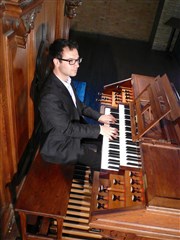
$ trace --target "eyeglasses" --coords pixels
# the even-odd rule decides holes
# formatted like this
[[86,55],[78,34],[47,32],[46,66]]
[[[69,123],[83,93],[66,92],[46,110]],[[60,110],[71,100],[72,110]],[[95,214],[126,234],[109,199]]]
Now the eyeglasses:
[[82,58],[74,59],[66,59],[58,58],[59,60],[69,62],[70,65],[73,65],[77,62],[79,65],[81,63],[83,59]]

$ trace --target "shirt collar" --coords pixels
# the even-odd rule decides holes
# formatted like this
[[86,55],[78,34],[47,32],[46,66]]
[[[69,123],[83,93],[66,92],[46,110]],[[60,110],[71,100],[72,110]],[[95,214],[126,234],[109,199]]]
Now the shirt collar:
[[60,80],[66,87],[70,85],[71,83],[71,79],[72,78],[68,77],[67,81],[64,81],[60,79]]

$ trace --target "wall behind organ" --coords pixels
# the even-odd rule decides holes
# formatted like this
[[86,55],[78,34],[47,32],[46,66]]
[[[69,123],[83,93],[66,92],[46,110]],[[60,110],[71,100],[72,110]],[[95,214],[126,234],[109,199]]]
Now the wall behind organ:
[[134,1],[126,0],[83,0],[81,6],[77,10],[77,16],[72,20],[71,25],[71,29],[77,31],[92,33],[96,33],[104,35],[112,36],[120,38],[140,40],[145,41],[149,41],[159,1],[160,0],[132,0]]

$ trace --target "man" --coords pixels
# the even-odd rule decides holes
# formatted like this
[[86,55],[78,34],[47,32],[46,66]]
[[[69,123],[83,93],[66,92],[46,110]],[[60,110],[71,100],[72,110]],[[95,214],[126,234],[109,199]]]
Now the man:
[[[49,51],[49,55],[52,60],[53,66],[53,70],[46,82],[41,95],[39,107],[40,114],[43,126],[43,130],[46,135],[45,141],[40,150],[43,159],[50,162],[63,164],[74,163],[79,163],[90,166],[92,171],[100,169],[100,164],[101,154],[99,151],[95,151],[91,144],[84,140],[89,139],[98,139],[99,135],[103,135],[111,139],[118,137],[118,130],[109,126],[110,123],[115,123],[116,119],[111,114],[107,115],[102,115],[86,105],[79,100],[71,86],[71,77],[76,76],[80,64],[82,60],[79,56],[77,43],[63,39],[56,39],[50,46]],[[93,125],[85,123],[81,120],[84,115],[98,121],[102,125]]]

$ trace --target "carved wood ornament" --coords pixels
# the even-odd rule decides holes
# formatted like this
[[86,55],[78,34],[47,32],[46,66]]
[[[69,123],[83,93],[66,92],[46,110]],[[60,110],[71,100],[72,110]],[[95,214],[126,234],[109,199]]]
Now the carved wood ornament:
[[14,32],[16,41],[18,46],[24,48],[26,47],[26,43],[28,34],[29,34],[34,27],[34,25],[35,19],[42,6],[43,0],[12,0],[10,1],[2,1],[4,6],[3,18],[4,26],[5,26],[3,30],[5,34],[5,32],[10,31]]
[[82,4],[82,0],[66,0],[65,7],[65,14],[68,18],[72,19],[73,18],[77,15],[76,12],[77,7],[81,5]]

